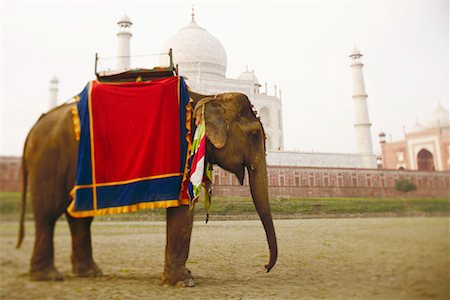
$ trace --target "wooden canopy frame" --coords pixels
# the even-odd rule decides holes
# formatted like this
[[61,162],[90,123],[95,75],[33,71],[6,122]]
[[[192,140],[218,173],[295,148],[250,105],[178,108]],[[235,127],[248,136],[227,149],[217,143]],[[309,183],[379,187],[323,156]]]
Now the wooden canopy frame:
[[99,58],[96,52],[95,59],[95,74],[98,81],[103,82],[131,82],[146,81],[168,77],[174,76],[178,76],[178,66],[173,65],[172,47],[167,54],[169,57],[170,65],[166,67],[155,67],[151,69],[142,68],[130,69],[125,71],[113,72],[106,72],[100,73],[97,71],[97,67]]

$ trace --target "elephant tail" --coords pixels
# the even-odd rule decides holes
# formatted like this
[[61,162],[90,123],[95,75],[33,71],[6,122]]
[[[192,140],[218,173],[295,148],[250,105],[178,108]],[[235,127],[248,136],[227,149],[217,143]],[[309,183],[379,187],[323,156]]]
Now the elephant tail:
[[22,172],[22,187],[21,204],[20,219],[19,230],[19,234],[16,246],[16,248],[20,248],[21,245],[25,234],[25,224],[24,226],[26,207],[27,186],[28,180],[28,172],[26,168],[25,159],[25,152],[22,158],[21,170]]

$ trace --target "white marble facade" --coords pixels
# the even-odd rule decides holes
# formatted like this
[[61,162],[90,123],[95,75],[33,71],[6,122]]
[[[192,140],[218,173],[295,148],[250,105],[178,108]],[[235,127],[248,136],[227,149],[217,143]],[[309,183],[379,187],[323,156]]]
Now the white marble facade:
[[273,166],[305,167],[315,167],[326,168],[330,167],[335,168],[346,168],[369,169],[377,168],[376,156],[372,154],[359,154],[337,153],[306,152],[289,151],[267,151],[267,164]]

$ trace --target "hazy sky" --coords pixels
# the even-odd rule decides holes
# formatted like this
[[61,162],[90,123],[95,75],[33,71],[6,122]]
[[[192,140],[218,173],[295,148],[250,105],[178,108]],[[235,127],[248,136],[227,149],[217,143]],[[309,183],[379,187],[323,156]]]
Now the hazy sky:
[[[222,42],[228,57],[227,77],[237,78],[247,64],[255,73],[262,85],[267,82],[271,94],[275,83],[282,91],[285,150],[355,153],[356,149],[349,54],[355,45],[363,54],[364,72],[375,153],[379,153],[378,132],[385,131],[388,139],[397,140],[403,138],[403,127],[410,127],[418,120],[424,124],[439,102],[448,109],[449,101],[449,1],[357,1],[213,2],[87,1],[1,1],[1,102],[0,155],[20,155],[26,135],[41,114],[47,110],[49,101],[49,81],[55,74],[60,80],[59,104],[64,102],[81,91],[89,79],[94,79],[94,56],[97,51],[103,57],[115,56],[117,21],[125,12],[133,22],[132,31],[131,51],[133,55],[159,53],[165,42],[180,29],[190,23],[192,2],[195,4],[196,22]],[[131,66],[152,67],[158,59],[134,59]]]

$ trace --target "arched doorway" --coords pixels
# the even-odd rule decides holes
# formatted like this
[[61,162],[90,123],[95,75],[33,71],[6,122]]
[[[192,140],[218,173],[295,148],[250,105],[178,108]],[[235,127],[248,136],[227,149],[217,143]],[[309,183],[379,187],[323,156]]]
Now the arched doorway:
[[269,129],[271,123],[269,110],[268,108],[264,106],[259,111],[259,115],[260,113],[261,120],[265,129]]
[[433,157],[432,153],[425,149],[423,149],[419,151],[417,155],[417,160],[418,170],[425,171],[434,171],[435,169],[434,164]]

